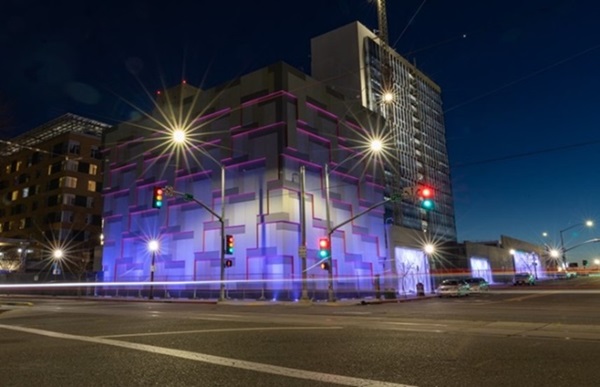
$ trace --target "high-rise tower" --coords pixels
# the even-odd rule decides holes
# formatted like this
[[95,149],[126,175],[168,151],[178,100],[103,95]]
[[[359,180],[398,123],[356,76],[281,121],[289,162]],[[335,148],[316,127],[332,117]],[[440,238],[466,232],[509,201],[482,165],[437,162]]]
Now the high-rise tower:
[[440,87],[408,61],[393,50],[374,33],[357,21],[347,25],[312,39],[312,77],[333,87],[348,98],[359,101],[365,107],[385,117],[387,130],[393,140],[394,164],[386,166],[385,182],[388,193],[398,192],[407,187],[423,184],[434,187],[436,205],[434,211],[426,211],[408,197],[396,208],[389,207],[385,220],[408,228],[424,230],[435,237],[447,240],[456,240],[454,212]]

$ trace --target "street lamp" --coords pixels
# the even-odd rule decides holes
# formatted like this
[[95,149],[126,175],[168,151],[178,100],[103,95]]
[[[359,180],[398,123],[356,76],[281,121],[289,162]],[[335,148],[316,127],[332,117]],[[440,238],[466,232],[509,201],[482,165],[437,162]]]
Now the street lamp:
[[587,227],[593,227],[595,223],[591,220],[586,220],[585,222],[576,224],[561,230],[559,231],[560,237],[561,249],[563,265],[566,267],[567,266],[566,253],[565,249],[564,244],[563,232],[567,231],[576,227],[586,226]]
[[62,249],[54,249],[52,253],[52,258],[53,262],[52,267],[52,274],[55,275],[59,275],[60,273],[60,262],[64,256],[64,253]]
[[148,249],[151,253],[151,257],[150,278],[150,285],[149,298],[151,301],[154,297],[153,296],[153,286],[155,270],[155,260],[156,252],[159,248],[159,242],[156,240],[152,240],[148,242]]
[[[191,200],[202,206],[204,208],[217,218],[220,223],[220,237],[221,241],[220,246],[220,291],[218,301],[225,301],[225,294],[225,231],[225,167],[208,153],[203,151],[202,153],[209,158],[219,166],[221,170],[221,214],[219,215],[209,207],[189,194],[177,193],[182,194],[186,200]],[[172,130],[172,141],[179,146],[184,146],[187,142],[187,134],[185,129],[179,127]],[[172,189],[169,192],[174,193]],[[194,145],[193,149],[197,149]]]
[[435,245],[431,244],[432,243],[428,243],[423,246],[423,250],[428,261],[428,264],[430,259],[431,259],[431,260],[430,271],[430,277],[431,293],[435,293],[435,280],[432,271],[433,267],[434,269],[434,265],[433,258],[432,260],[431,257],[435,252],[436,250]]
[[[327,237],[330,242],[330,250],[332,247],[332,240],[331,236],[333,232],[343,225],[347,223],[348,221],[343,222],[333,228],[331,223],[330,200],[330,183],[329,178],[330,172],[328,163],[324,163],[325,190],[326,198],[325,202],[326,208]],[[328,302],[336,302],[333,284],[333,253],[330,253],[327,259],[328,261]],[[372,153],[377,153],[383,150],[383,144],[381,140],[377,139],[371,139],[369,142],[369,148]],[[348,158],[341,162],[338,166],[343,164]],[[353,219],[365,212],[363,212],[351,219]]]

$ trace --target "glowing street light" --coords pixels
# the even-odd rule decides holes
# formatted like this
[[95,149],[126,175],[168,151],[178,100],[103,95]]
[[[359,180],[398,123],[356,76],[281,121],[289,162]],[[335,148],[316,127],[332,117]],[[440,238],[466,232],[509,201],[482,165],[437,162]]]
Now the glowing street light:
[[[336,302],[333,285],[333,261],[331,249],[332,240],[331,235],[337,229],[348,222],[348,221],[342,223],[332,228],[331,219],[330,187],[329,174],[330,176],[329,163],[324,163],[325,193],[326,218],[327,230],[327,234],[326,238],[329,244],[329,252],[326,263],[321,266],[328,271],[328,302]],[[373,138],[368,141],[369,147],[372,152],[370,155],[373,156],[383,151],[383,142],[377,138]],[[363,214],[361,213],[352,218],[353,219]],[[346,158],[340,165],[347,160]]]
[[59,275],[60,273],[60,261],[63,259],[64,255],[64,251],[61,249],[59,249],[58,248],[53,250],[52,255],[52,274],[55,275]]
[[155,270],[155,260],[156,252],[158,251],[159,247],[159,242],[156,240],[152,240],[148,242],[148,249],[151,253],[151,257],[150,280],[150,287],[149,298],[151,301],[154,297],[153,296],[153,286]]
[[578,223],[564,229],[560,230],[559,234],[560,234],[561,249],[562,255],[563,264],[564,264],[566,268],[567,263],[566,254],[564,243],[563,232],[572,229],[576,227],[586,226],[587,227],[593,227],[595,223],[591,220],[586,220],[586,221],[582,223]]
[[[206,156],[218,165],[221,171],[221,211],[220,215],[218,214],[212,209],[200,201],[194,198],[193,195],[170,190],[171,194],[176,193],[181,195],[187,200],[193,201],[200,205],[217,218],[220,223],[220,237],[221,241],[220,248],[220,286],[219,301],[225,301],[225,270],[226,266],[225,255],[226,252],[224,247],[226,243],[225,228],[225,180],[225,166],[215,159],[209,153],[203,152],[205,156]],[[187,133],[185,129],[180,127],[172,128],[171,137],[172,145],[185,147],[185,149],[194,150],[198,150],[199,148],[193,144],[188,143]]]
[[[436,249],[435,245],[431,243],[426,243],[423,247],[423,251],[425,254],[429,262],[429,260],[434,253],[435,253]],[[436,285],[435,283],[435,279],[430,268],[430,277],[431,293],[435,292]]]
[[177,128],[173,130],[172,136],[172,140],[177,144],[181,144],[185,143],[186,139],[186,131],[180,128]]
[[393,93],[388,91],[388,92],[383,93],[382,98],[384,103],[390,103],[394,101],[394,95]]
[[435,251],[435,246],[432,244],[426,244],[423,249],[426,254],[433,254]]
[[379,152],[382,150],[383,146],[383,144],[381,140],[377,139],[373,139],[370,144],[370,149],[375,152]]

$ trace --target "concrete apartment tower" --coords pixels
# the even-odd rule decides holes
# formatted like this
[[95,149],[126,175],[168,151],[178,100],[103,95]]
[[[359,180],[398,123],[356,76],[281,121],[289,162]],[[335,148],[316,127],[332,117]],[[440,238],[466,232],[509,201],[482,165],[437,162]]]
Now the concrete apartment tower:
[[[414,199],[405,198],[400,205],[388,208],[386,212],[386,223],[424,231],[436,239],[452,241],[456,240],[455,220],[440,87],[408,61],[386,45],[382,46],[379,37],[357,21],[312,39],[311,43],[312,61],[312,77],[330,86],[350,100],[358,100],[362,105],[386,118],[386,132],[393,145],[393,162],[386,166],[386,190],[389,195],[408,187],[422,185],[433,187],[435,191],[435,210],[424,211]],[[389,101],[384,98],[388,91],[394,97]]]

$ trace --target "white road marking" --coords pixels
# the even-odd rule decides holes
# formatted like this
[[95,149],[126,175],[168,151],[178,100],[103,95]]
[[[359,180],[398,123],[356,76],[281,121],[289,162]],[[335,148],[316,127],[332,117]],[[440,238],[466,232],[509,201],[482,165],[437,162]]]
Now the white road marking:
[[385,321],[383,322],[387,324],[400,325],[407,325],[426,326],[436,326],[445,327],[448,325],[446,324],[429,323],[423,322],[416,323],[408,322],[397,322],[389,321]]
[[234,328],[212,329],[199,330],[177,331],[159,332],[149,333],[127,334],[98,336],[94,336],[98,338],[110,338],[133,337],[154,336],[178,334],[206,333],[225,332],[261,331],[282,330],[314,330],[343,329],[343,327],[256,327],[254,328]]
[[232,367],[247,370],[295,378],[336,384],[349,386],[366,387],[417,387],[408,385],[337,375],[303,370],[260,363],[216,356],[188,351],[159,347],[143,344],[124,342],[116,340],[67,334],[39,329],[0,324],[0,328],[61,339],[73,340],[98,344],[107,345],[180,358],[222,366]]

